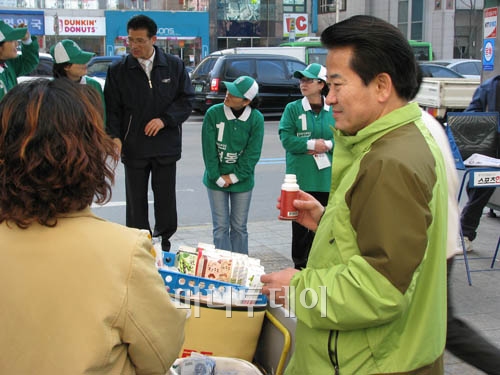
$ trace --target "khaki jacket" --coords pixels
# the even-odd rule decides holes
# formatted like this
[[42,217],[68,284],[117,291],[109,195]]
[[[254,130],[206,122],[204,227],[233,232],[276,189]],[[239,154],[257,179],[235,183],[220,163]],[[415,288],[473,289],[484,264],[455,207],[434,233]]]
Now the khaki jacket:
[[178,355],[184,339],[185,313],[172,304],[154,264],[154,260],[149,251],[152,245],[147,232],[129,228],[93,216],[89,208],[59,218],[56,226],[51,228],[35,224],[24,230],[13,224],[0,223],[0,294],[2,301],[0,305],[0,374],[165,374]]

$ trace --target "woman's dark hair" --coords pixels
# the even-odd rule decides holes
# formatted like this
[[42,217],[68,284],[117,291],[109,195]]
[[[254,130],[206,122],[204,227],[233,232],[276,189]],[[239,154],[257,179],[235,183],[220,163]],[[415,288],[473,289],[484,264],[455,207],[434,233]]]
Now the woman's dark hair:
[[76,84],[66,79],[47,80],[41,79],[18,84],[0,102],[0,223],[5,221],[14,223],[21,228],[26,228],[34,221],[49,227],[56,225],[58,215],[83,209],[91,204],[94,199],[98,203],[106,203],[111,197],[111,186],[114,181],[114,170],[118,157],[112,140],[105,133],[103,123],[103,108],[101,100],[96,91],[89,86]]
[[256,95],[248,105],[249,106],[253,109],[259,109],[260,106],[262,102],[262,98],[258,95]]
[[68,65],[69,66],[73,64],[67,62],[63,63],[54,63],[53,66],[53,77],[56,78],[63,78],[67,77],[67,73],[65,69]]
[[136,15],[129,20],[127,24],[127,31],[131,29],[133,30],[146,29],[149,39],[157,34],[157,25],[154,20],[144,15]]
[[421,74],[413,52],[407,40],[398,28],[376,17],[363,15],[357,15],[328,27],[321,35],[321,41],[326,48],[331,49],[338,47],[353,47],[353,54],[350,66],[359,76],[367,86],[378,74],[387,73],[391,79],[398,96],[407,100],[412,100],[418,92],[421,80]]
[[324,98],[325,97],[327,96],[329,92],[329,88],[326,82],[322,80],[320,80],[318,81],[323,83],[323,88],[321,90],[321,94]]

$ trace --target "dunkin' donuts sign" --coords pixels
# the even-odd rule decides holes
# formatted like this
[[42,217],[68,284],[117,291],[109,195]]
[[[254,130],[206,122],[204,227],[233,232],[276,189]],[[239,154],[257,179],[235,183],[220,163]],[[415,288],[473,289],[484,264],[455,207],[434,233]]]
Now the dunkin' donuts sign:
[[45,16],[46,35],[81,35],[106,36],[106,30],[105,17],[71,17],[57,16],[59,17]]

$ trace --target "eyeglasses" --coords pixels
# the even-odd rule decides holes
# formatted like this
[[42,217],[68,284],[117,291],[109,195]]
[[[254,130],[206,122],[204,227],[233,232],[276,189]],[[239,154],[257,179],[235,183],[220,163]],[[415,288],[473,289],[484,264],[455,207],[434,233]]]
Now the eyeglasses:
[[135,38],[128,37],[127,40],[128,44],[132,44],[143,45],[147,43],[150,39],[145,39],[141,38],[133,39]]
[[315,81],[319,81],[316,79],[311,79],[309,78],[303,77],[301,78],[300,79],[300,83],[310,84]]

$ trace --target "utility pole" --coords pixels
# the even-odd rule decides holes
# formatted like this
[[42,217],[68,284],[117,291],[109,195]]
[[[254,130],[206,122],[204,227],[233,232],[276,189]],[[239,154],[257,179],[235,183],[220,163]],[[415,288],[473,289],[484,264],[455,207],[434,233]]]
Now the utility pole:
[[54,31],[56,38],[56,43],[58,42],[59,38],[59,31],[60,33],[59,26],[59,21],[58,14],[56,13],[53,18],[53,25]]

